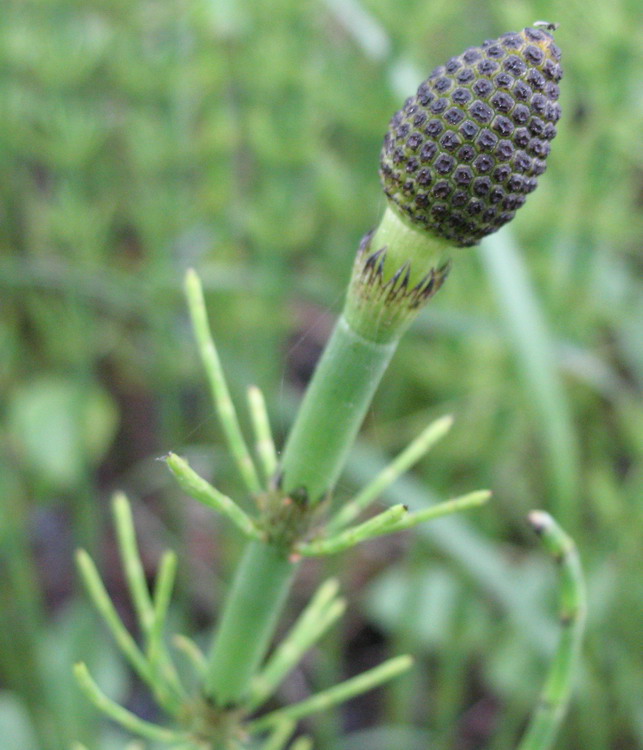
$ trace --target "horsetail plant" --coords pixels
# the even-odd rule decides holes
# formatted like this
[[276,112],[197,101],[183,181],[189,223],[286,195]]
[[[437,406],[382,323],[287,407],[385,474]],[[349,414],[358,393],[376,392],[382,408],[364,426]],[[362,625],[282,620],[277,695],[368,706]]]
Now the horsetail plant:
[[[380,175],[388,205],[379,227],[366,236],[358,249],[344,307],[304,397],[279,460],[261,391],[253,386],[247,396],[257,462],[242,433],[209,326],[201,284],[195,271],[187,271],[185,288],[195,336],[228,447],[256,510],[251,514],[195,473],[185,459],[171,452],[164,459],[183,492],[230,520],[247,542],[208,654],[186,636],[175,636],[174,643],[191,668],[195,690],[186,686],[165,643],[164,632],[177,557],[165,553],[153,594],[148,591],[138,553],[129,503],[119,494],[113,504],[118,544],[143,643],[139,645],[124,628],[89,556],[80,550],[77,561],[86,589],[132,668],[150,687],[160,708],[174,720],[174,728],[157,726],[139,718],[104,695],[82,663],[75,668],[79,685],[95,706],[136,735],[183,750],[238,750],[249,747],[276,750],[289,745],[300,719],[347,700],[388,681],[411,667],[411,657],[402,655],[291,706],[256,715],[301,658],[341,615],[345,607],[335,580],[324,582],[287,635],[266,659],[289,588],[302,558],[335,554],[376,537],[408,529],[425,521],[485,504],[491,493],[479,490],[412,513],[401,503],[360,523],[357,518],[375,502],[379,494],[448,433],[452,417],[437,419],[351,500],[336,509],[330,502],[333,490],[381,378],[406,328],[447,279],[454,248],[470,246],[511,219],[536,185],[556,130],[560,53],[551,36],[551,26],[541,24],[470,49],[435,70],[392,119],[382,149]],[[584,606],[581,570],[572,542],[548,515],[536,511],[530,517],[545,546],[562,565],[563,634],[541,702],[519,750],[546,750],[552,743],[569,695],[581,636]],[[310,740],[299,737],[290,746],[291,750],[311,748]]]

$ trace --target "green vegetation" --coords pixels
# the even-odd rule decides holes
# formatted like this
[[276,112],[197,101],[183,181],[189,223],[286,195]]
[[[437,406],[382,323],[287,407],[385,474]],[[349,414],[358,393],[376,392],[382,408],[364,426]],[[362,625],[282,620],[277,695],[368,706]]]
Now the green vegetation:
[[[319,748],[514,749],[539,691],[558,634],[553,572],[523,520],[536,507],[550,511],[577,542],[588,582],[589,618],[581,675],[557,746],[568,750],[620,750],[643,742],[640,636],[640,558],[643,349],[640,259],[641,116],[637,87],[638,3],[492,3],[390,2],[128,2],[121,0],[7,0],[0,16],[0,155],[2,159],[0,243],[0,366],[2,437],[0,470],[0,728],[10,750],[70,748],[75,741],[103,750],[127,746],[128,738],[93,710],[78,689],[69,665],[84,659],[100,688],[143,720],[158,720],[145,690],[120,662],[74,575],[74,549],[88,549],[132,632],[147,636],[157,666],[165,661],[155,617],[135,619],[148,606],[140,576],[117,565],[108,510],[113,490],[124,489],[132,500],[146,580],[163,582],[153,606],[167,606],[174,562],[159,551],[169,546],[178,553],[176,593],[168,613],[173,631],[191,634],[203,649],[237,561],[240,533],[187,500],[158,458],[174,452],[221,490],[212,503],[247,497],[212,407],[188,324],[181,287],[186,268],[198,267],[234,401],[239,406],[253,382],[264,392],[277,444],[281,448],[313,360],[329,333],[361,235],[384,209],[375,166],[389,115],[433,67],[470,45],[541,18],[561,22],[555,41],[563,49],[562,118],[540,186],[507,230],[456,256],[448,283],[401,342],[337,488],[337,499],[354,497],[431,422],[447,413],[456,418],[448,437],[379,496],[379,502],[421,511],[430,502],[489,486],[495,499],[483,509],[343,553],[344,566],[305,562],[284,627],[294,620],[328,572],[338,576],[350,610],[276,697],[297,712],[297,703],[403,652],[414,654],[415,668],[373,696],[312,718],[304,726]],[[199,649],[184,639],[176,664],[199,663]],[[294,727],[275,726],[274,747],[283,747]],[[255,686],[258,698],[274,693],[272,677]],[[241,430],[253,434],[248,412],[240,408]],[[125,587],[138,579],[132,610]],[[272,466],[269,451],[258,467]]]

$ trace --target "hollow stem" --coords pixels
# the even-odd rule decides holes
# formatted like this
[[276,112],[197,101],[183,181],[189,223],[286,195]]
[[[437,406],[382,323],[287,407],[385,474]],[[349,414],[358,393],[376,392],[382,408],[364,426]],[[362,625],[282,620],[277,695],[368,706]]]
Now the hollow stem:
[[[311,504],[320,501],[334,485],[382,375],[397,345],[397,341],[385,344],[369,341],[354,333],[344,319],[340,318],[305,397],[285,449],[281,467],[285,494],[302,490]],[[229,597],[210,657],[206,692],[220,706],[236,705],[242,702],[249,688],[250,680],[265,654],[295,567],[288,559],[288,550],[253,542],[246,551]]]

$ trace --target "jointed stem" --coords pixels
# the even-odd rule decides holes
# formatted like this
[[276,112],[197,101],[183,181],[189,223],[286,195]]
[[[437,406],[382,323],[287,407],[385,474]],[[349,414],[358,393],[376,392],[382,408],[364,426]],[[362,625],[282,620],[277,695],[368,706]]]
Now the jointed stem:
[[[315,371],[286,442],[278,475],[284,502],[297,502],[304,511],[325,499],[335,485],[379,383],[403,333],[424,302],[438,289],[447,274],[444,269],[436,271],[435,263],[444,246],[423,232],[415,232],[388,209],[372,241],[377,245],[372,256],[369,243],[363,244],[355,263],[344,314],[340,317]],[[265,654],[295,569],[289,558],[293,541],[286,533],[271,538],[268,528],[267,541],[253,541],[248,545],[223,612],[210,655],[205,692],[218,708],[240,705],[248,694],[251,679]],[[188,273],[186,288],[196,335],[222,421],[232,449],[249,488],[257,495],[260,488],[257,474],[242,437],[210,333],[201,288],[195,272]],[[255,431],[266,451],[262,456],[265,471],[272,467],[271,447],[262,438],[269,436],[262,421],[263,407],[255,395],[252,409]],[[377,269],[367,258],[379,258]],[[411,278],[416,286],[409,290],[406,285]]]
[[[354,333],[344,319],[340,318],[308,389],[285,448],[281,466],[285,493],[303,489],[310,503],[318,502],[332,489],[342,468],[348,451],[359,429],[380,379],[397,345],[397,341],[384,344],[369,341]],[[226,605],[210,657],[206,692],[218,706],[238,705],[248,693],[251,678],[266,652],[295,568],[288,558],[290,550],[254,541],[247,547]]]
[[537,707],[518,750],[549,750],[553,745],[558,729],[566,710],[572,687],[583,634],[586,608],[584,579],[579,557],[575,544],[550,515],[541,511],[533,511],[529,517],[529,522],[541,539],[544,546],[560,567],[560,618],[562,631],[557,649]]

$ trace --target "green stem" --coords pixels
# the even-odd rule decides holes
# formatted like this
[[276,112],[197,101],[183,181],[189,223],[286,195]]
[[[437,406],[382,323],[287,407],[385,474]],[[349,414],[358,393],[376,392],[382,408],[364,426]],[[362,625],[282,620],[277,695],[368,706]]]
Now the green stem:
[[227,598],[225,608],[209,659],[209,664],[205,687],[206,693],[219,707],[231,707],[240,704],[246,695],[252,678],[266,652],[289,588],[296,567],[282,551],[273,546],[260,542],[252,542],[247,547],[239,566],[233,586]]
[[[318,366],[299,412],[285,449],[282,464],[284,491],[304,490],[311,502],[320,501],[334,485],[382,375],[396,347],[397,341],[386,344],[373,343],[354,333],[342,316],[339,321]],[[246,697],[252,677],[266,653],[296,566],[287,559],[288,552],[277,547],[256,542],[248,546],[226,604],[210,657],[206,693],[221,707],[237,705]]]
[[[339,319],[309,386],[285,446],[280,469],[281,489],[286,497],[294,496],[313,505],[324,499],[335,485],[379,383],[403,332],[422,306],[443,282],[447,270],[434,268],[436,257],[445,248],[433,240],[408,228],[388,209],[373,240],[378,245],[374,256],[370,240],[361,246],[356,259],[344,313]],[[251,679],[267,650],[295,569],[284,546],[256,541],[248,546],[224,609],[222,620],[211,651],[205,688],[207,695],[220,707],[239,706],[248,695]],[[202,340],[211,354],[210,338],[206,336],[202,299],[196,300],[194,275],[190,278],[195,327],[200,323]],[[420,279],[410,291],[407,284],[417,274]]]
[[339,320],[309,386],[286,444],[282,460],[283,486],[287,493],[303,489],[311,503],[319,502],[334,485],[343,466],[348,452],[357,434],[382,376],[397,346],[398,339],[387,343],[378,343],[362,337],[353,330],[342,315]]
[[584,578],[579,556],[574,542],[548,513],[534,510],[529,516],[529,523],[539,536],[544,547],[554,558],[560,569],[559,613],[561,626],[561,635],[538,705],[518,750],[549,750],[555,741],[559,727],[566,712],[579,658],[586,612],[586,600]]

